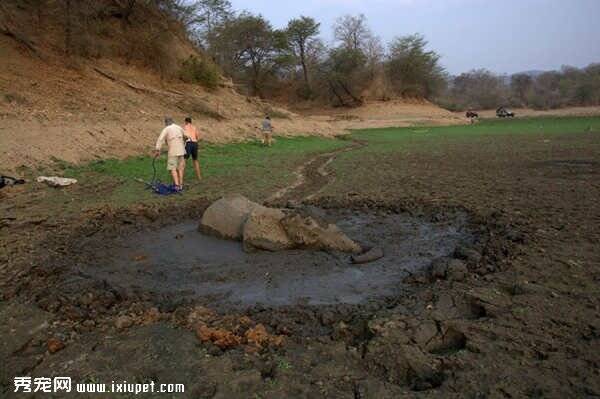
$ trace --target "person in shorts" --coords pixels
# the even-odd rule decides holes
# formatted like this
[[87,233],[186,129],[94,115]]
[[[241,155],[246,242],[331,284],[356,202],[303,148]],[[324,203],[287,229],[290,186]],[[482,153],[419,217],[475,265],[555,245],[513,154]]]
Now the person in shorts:
[[271,146],[273,141],[272,139],[273,131],[273,127],[272,125],[270,116],[267,115],[263,121],[262,124],[263,139],[263,143],[268,146]]
[[195,173],[199,181],[202,178],[200,165],[198,156],[199,136],[200,135],[198,130],[192,123],[191,117],[187,117],[185,120],[184,129],[185,135],[187,140],[185,144],[186,153],[185,158],[186,160],[191,157],[193,162]]
[[166,142],[168,149],[167,171],[168,169],[170,171],[175,187],[180,190],[183,186],[183,174],[185,166],[185,162],[184,158],[185,154],[184,131],[182,128],[174,123],[172,118],[168,117],[165,120],[165,127],[162,131],[157,140],[155,150],[155,156],[158,157],[163,146]]

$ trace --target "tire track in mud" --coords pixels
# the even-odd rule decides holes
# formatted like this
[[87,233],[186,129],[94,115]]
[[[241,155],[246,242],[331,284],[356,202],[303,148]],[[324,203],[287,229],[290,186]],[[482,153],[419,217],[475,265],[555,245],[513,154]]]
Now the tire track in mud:
[[301,201],[312,199],[324,189],[329,184],[335,180],[335,176],[327,168],[335,159],[340,154],[356,150],[367,146],[366,142],[352,139],[350,145],[330,152],[316,155],[307,161],[294,171],[296,178],[294,182],[287,186],[279,190],[265,201],[266,205],[284,204],[291,200]]

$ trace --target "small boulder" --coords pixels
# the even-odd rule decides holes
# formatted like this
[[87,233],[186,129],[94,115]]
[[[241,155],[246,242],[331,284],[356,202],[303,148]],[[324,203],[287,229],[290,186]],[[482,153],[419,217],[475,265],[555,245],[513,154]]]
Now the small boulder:
[[214,235],[221,238],[227,239],[238,240],[242,240],[244,226],[250,213],[256,208],[261,206],[240,195],[230,195],[222,198],[214,202],[204,213],[199,226],[199,230],[206,234]]
[[322,250],[335,250],[344,252],[359,253],[362,251],[361,247],[355,242],[345,235],[336,225],[320,222],[312,216],[303,216],[299,214],[294,214],[284,218],[281,222],[285,231],[291,240],[299,247]]
[[51,338],[47,341],[47,347],[49,352],[53,354],[65,348],[65,344],[59,339],[55,337]]
[[431,389],[442,384],[443,376],[441,369],[441,362],[433,356],[424,352],[416,344],[404,344],[396,342],[394,338],[376,337],[368,343],[365,359],[368,368],[375,370],[383,374],[389,382],[400,385],[407,385],[417,390]]
[[425,346],[427,344],[438,334],[438,330],[437,326],[435,322],[431,320],[427,320],[419,324],[413,332],[413,338],[416,343],[421,346]]
[[466,277],[468,273],[468,269],[464,262],[457,259],[453,259],[448,262],[448,265],[446,273],[449,280],[454,281],[463,281]]
[[448,268],[448,260],[444,258],[440,258],[442,259],[437,259],[432,262],[431,267],[431,277],[434,279],[445,279]]
[[454,256],[456,258],[465,261],[471,265],[476,265],[480,263],[482,256],[480,252],[470,247],[460,246],[455,249]]
[[123,315],[124,316],[119,316],[115,321],[115,327],[120,330],[130,328],[133,324],[133,320],[131,317]]
[[270,208],[259,206],[254,208],[248,217],[243,228],[243,235],[244,249],[248,251],[259,249],[271,251],[279,251],[293,248],[295,246],[293,241],[289,238],[281,223],[282,219],[285,217],[285,213],[280,209]]

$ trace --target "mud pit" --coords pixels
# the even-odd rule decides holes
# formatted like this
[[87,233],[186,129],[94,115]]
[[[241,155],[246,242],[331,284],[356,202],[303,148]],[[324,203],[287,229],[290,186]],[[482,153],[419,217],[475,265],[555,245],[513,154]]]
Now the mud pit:
[[116,239],[110,256],[81,270],[90,278],[104,281],[121,290],[151,293],[159,296],[166,295],[203,304],[238,309],[261,305],[265,306],[359,304],[400,294],[403,289],[402,279],[428,267],[434,259],[450,256],[458,246],[471,244],[474,236],[467,227],[466,214],[458,213],[442,221],[433,221],[408,215],[378,210],[361,211],[337,209],[323,211],[324,215],[352,238],[366,247],[377,246],[383,248],[385,255],[383,259],[364,265],[351,265],[349,255],[335,252],[293,250],[276,253],[266,252],[245,253],[240,242],[227,241],[204,235],[197,231],[197,222],[192,220],[150,231],[142,231],[126,237]]

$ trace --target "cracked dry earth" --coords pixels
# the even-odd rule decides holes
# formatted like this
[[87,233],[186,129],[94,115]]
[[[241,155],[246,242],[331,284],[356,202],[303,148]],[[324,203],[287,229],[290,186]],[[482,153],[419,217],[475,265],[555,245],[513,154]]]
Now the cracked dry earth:
[[[10,227],[10,235],[3,236],[1,326],[2,330],[0,388],[3,397],[12,397],[12,378],[16,375],[48,376],[68,375],[77,381],[153,381],[186,383],[186,393],[177,397],[202,398],[351,398],[446,397],[489,398],[596,397],[600,395],[599,247],[599,145],[595,137],[583,136],[586,146],[551,155],[560,159],[588,159],[584,166],[547,159],[535,163],[513,150],[513,146],[539,155],[537,143],[521,138],[469,147],[452,150],[442,159],[428,159],[426,154],[362,156],[360,145],[348,150],[370,174],[349,179],[335,174],[335,154],[322,155],[305,164],[299,175],[299,182],[273,196],[268,202],[282,206],[298,200],[326,211],[408,217],[433,226],[455,225],[458,216],[471,239],[457,242],[450,251],[437,255],[421,267],[407,271],[393,293],[373,295],[355,303],[312,304],[301,300],[284,304],[257,303],[233,307],[223,296],[189,296],[148,287],[141,276],[137,284],[92,274],[88,265],[111,258],[110,243],[197,219],[210,202],[201,200],[193,207],[158,209],[146,206],[120,210],[102,209],[74,220],[53,220]],[[427,169],[410,167],[427,161],[439,162],[435,175]],[[226,285],[233,276],[214,272],[213,280]],[[388,246],[403,239],[402,232],[391,231]],[[326,263],[337,254],[315,254],[316,261]],[[508,149],[506,158],[490,157],[491,153]],[[278,275],[255,275],[267,282]],[[362,272],[369,274],[370,265],[362,265]],[[142,255],[130,263],[145,261]]]

